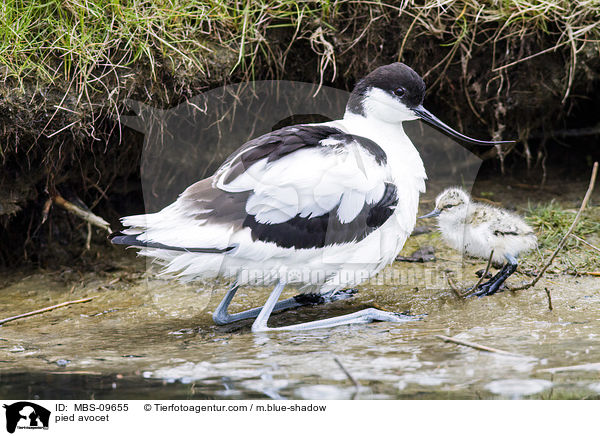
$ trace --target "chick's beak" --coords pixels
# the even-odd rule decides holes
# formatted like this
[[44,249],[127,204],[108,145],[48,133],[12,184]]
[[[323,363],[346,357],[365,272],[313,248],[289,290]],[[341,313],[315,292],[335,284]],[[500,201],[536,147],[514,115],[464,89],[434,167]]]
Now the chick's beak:
[[438,209],[434,209],[433,211],[425,215],[418,217],[418,219],[430,218],[439,216],[441,212],[442,211]]

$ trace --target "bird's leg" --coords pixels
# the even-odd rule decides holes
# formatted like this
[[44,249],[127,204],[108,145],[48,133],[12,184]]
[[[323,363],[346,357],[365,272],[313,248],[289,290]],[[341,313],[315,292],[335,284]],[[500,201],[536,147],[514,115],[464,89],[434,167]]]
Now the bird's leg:
[[[498,280],[505,270],[507,265],[504,265],[501,269],[497,271],[497,273],[484,283],[481,283],[482,279],[483,278],[485,274],[481,276],[477,284],[472,288],[471,289],[472,293],[468,296],[476,295],[480,295],[474,291],[478,290],[477,289],[481,290],[482,289],[488,289],[494,282]],[[489,266],[489,261],[488,264]]]
[[505,255],[507,262],[506,264],[494,277],[484,284],[480,286],[479,290],[474,294],[481,297],[484,296],[491,295],[497,292],[500,287],[510,275],[511,275],[517,270],[518,262],[516,258],[510,255]]
[[[218,325],[222,325],[246,319],[256,318],[262,310],[262,307],[258,307],[234,314],[228,314],[228,308],[239,287],[236,281],[230,287],[227,293],[222,300],[213,314],[213,321]],[[293,297],[278,303],[273,310],[276,311],[303,306],[304,304],[300,303]]]
[[342,325],[362,323],[368,323],[374,321],[405,322],[414,320],[417,317],[388,312],[372,308],[363,310],[350,314],[327,319],[274,328],[268,327],[267,323],[286,284],[284,281],[280,281],[272,292],[252,326],[252,332],[259,332],[285,330],[305,330],[321,328],[328,328]]
[[[339,291],[332,291],[322,294],[315,293],[305,294],[300,294],[285,300],[278,302],[273,309],[273,311],[279,311],[309,305],[323,304],[352,297],[358,291],[355,289],[350,289]],[[262,309],[262,307],[258,307],[234,314],[228,314],[228,308],[239,287],[235,281],[231,286],[213,314],[213,321],[218,325],[223,325],[246,319],[256,318]]]
[[491,295],[497,291],[495,291],[490,293],[490,289],[500,278],[505,272],[508,264],[506,264],[492,277],[489,280],[482,284],[480,284],[472,295],[480,296]]

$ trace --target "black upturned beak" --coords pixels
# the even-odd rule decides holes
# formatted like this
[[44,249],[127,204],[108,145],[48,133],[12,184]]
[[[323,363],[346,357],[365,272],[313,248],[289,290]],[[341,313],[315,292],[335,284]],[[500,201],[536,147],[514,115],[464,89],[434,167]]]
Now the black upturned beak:
[[456,131],[444,123],[421,105],[420,105],[413,109],[413,111],[416,115],[429,124],[450,135],[460,140],[469,142],[473,144],[489,146],[492,145],[513,143],[516,141],[484,141],[471,138]]
[[434,209],[433,211],[425,215],[418,217],[418,219],[430,218],[439,216],[441,212],[442,211],[438,209]]

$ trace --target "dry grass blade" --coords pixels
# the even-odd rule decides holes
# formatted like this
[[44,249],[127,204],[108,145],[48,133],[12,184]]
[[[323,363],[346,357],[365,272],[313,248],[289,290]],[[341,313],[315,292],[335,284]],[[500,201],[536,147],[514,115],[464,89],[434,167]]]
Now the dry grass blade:
[[588,242],[584,239],[574,234],[570,235],[577,240],[581,242],[585,245],[600,253],[600,248],[599,248]]
[[82,299],[64,302],[59,304],[40,309],[33,311],[17,315],[0,320],[0,325],[16,320],[28,317],[47,312],[54,310],[58,308],[64,307],[75,304],[85,303],[91,301],[94,297],[90,297]]
[[559,48],[571,42],[571,40],[581,36],[588,32],[595,30],[597,31],[600,26],[600,23],[596,22],[578,30],[571,35],[571,39],[558,43],[554,46],[540,51],[534,54],[525,57],[515,61],[496,68],[492,69],[493,72],[500,71],[518,64],[529,60],[543,54],[555,51]]

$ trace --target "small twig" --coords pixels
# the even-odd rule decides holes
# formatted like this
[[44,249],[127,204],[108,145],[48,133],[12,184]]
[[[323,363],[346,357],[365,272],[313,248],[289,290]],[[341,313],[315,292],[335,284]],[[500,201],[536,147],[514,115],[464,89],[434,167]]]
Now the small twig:
[[588,275],[592,276],[596,276],[600,277],[600,271],[589,271],[585,272],[580,272],[580,274]]
[[483,281],[486,277],[489,271],[491,265],[494,252],[494,250],[492,250],[489,257],[484,273],[480,276],[478,282],[471,288],[467,294],[467,295],[471,293],[476,291],[479,286]]
[[78,216],[90,224],[106,230],[109,234],[112,233],[109,223],[102,218],[96,215],[90,211],[85,210],[66,200],[60,195],[56,195],[52,197],[52,201],[59,206],[63,207],[66,210]]
[[464,292],[461,291],[455,284],[451,277],[447,274],[447,281],[449,285],[456,295],[462,298],[466,297],[474,293],[486,277],[488,273],[491,266],[493,257],[494,251],[492,250],[489,257],[484,273],[480,276],[476,284]]
[[563,248],[567,240],[573,231],[581,216],[590,198],[593,191],[598,169],[598,162],[595,162],[593,166],[592,173],[590,179],[589,185],[580,207],[571,225],[559,243],[557,247],[549,259],[537,275],[531,282],[520,287],[510,289],[513,291],[528,289],[534,286],[541,278],[545,272],[550,266],[560,250]]
[[94,297],[90,297],[82,299],[71,301],[66,302],[51,306],[41,309],[26,313],[6,318],[0,320],[0,326],[8,322],[27,317],[47,312],[59,308],[75,304],[83,303],[91,301]]
[[548,372],[553,373],[571,371],[600,371],[600,363],[588,363],[584,364],[571,366],[559,367],[543,369],[537,370],[540,372]]
[[495,353],[505,355],[526,357],[519,354],[513,353],[498,349],[486,346],[471,342],[461,340],[446,336],[440,335],[435,335],[435,337],[444,341],[449,342],[483,351]]
[[550,292],[548,288],[546,287],[544,288],[547,296],[548,302],[548,307],[550,311],[553,311],[552,301]]
[[574,234],[571,235],[571,236],[594,250],[600,252],[600,248],[597,247],[576,235]]
[[447,283],[455,294],[460,298],[462,298],[464,297],[460,290],[455,284],[453,280],[449,274],[446,274]]
[[347,377],[354,385],[357,390],[361,387],[357,380],[356,380],[344,366],[337,357],[333,358],[336,363],[345,374]]

